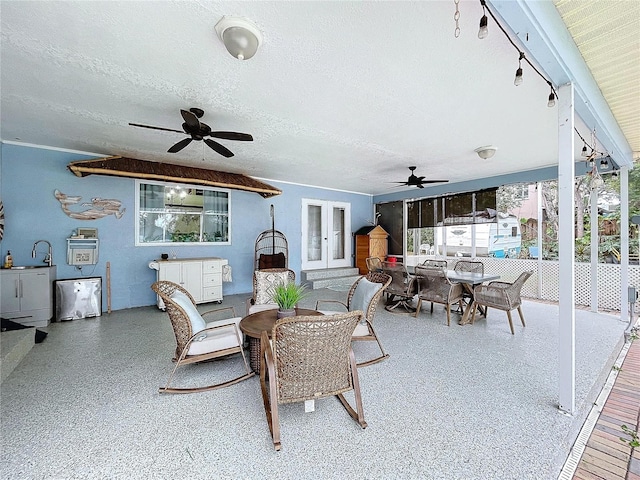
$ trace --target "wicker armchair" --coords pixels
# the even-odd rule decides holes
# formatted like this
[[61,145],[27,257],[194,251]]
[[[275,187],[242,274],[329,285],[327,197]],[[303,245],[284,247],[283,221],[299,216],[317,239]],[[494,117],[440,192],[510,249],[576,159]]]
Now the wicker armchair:
[[[387,304],[384,308],[388,311],[392,311],[401,306],[407,312],[413,313],[415,311],[410,302],[416,294],[414,281],[413,277],[409,275],[407,270],[404,264],[396,262],[385,262],[382,262],[382,272],[390,276],[392,280],[386,291],[388,298]],[[398,297],[397,301],[394,297]]]
[[[265,411],[275,450],[281,449],[278,405],[333,396],[337,396],[349,414],[362,428],[366,428],[367,424],[364,419],[358,376],[354,353],[351,348],[351,338],[353,330],[364,315],[362,310],[328,316],[299,316],[284,318],[277,321],[273,328],[270,342],[267,332],[262,332],[261,347],[260,381]],[[342,393],[354,390],[356,410],[349,404]]]
[[446,271],[441,268],[433,268],[417,265],[414,274],[417,285],[418,302],[415,316],[417,316],[421,309],[422,300],[431,302],[431,313],[433,313],[433,303],[439,303],[445,305],[447,317],[447,325],[450,326],[450,305],[462,302],[464,289],[461,283],[452,283],[447,277]]
[[251,298],[247,300],[246,307],[246,315],[260,311],[279,308],[277,304],[272,302],[272,290],[275,285],[283,283],[291,283],[295,282],[295,271],[285,268],[274,268],[270,269],[255,270],[253,276],[253,293]]
[[524,284],[532,274],[531,270],[523,273],[512,283],[495,281],[491,282],[487,285],[480,285],[474,288],[474,301],[472,307],[471,323],[474,324],[476,308],[480,306],[485,306],[485,318],[489,306],[506,312],[508,319],[510,328],[512,335],[514,332],[511,311],[517,308],[523,328],[526,324],[521,308],[521,289]]
[[331,303],[338,304],[348,311],[360,310],[365,312],[363,321],[357,325],[353,333],[352,341],[376,341],[381,352],[381,355],[373,359],[356,364],[359,367],[367,366],[381,361],[389,357],[385,351],[373,327],[373,320],[380,298],[385,290],[391,282],[391,277],[386,274],[378,272],[370,272],[365,276],[360,277],[351,287],[348,293],[346,303],[334,300],[317,300],[315,309],[321,311],[325,316],[342,312],[320,310],[321,304],[326,304]]
[[[191,393],[212,390],[234,384],[253,376],[246,359],[242,346],[242,335],[238,327],[241,317],[235,317],[235,311],[233,307],[226,307],[206,312],[200,315],[196,308],[195,302],[187,290],[179,285],[169,281],[158,281],[151,286],[152,290],[162,298],[172,325],[176,342],[176,348],[173,359],[176,364],[168,379],[166,386],[159,389],[160,393]],[[240,353],[244,362],[245,373],[231,380],[203,387],[193,387],[183,388],[171,387],[171,382],[179,366],[201,362],[228,355]],[[202,316],[219,312],[229,311],[233,318],[228,318],[207,323],[203,320]]]

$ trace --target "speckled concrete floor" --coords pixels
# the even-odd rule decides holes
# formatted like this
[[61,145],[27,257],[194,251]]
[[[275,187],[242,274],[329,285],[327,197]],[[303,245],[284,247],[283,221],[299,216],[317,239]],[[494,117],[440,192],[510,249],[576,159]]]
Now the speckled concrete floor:
[[[157,388],[165,381],[172,367],[173,336],[167,315],[153,307],[124,310],[93,319],[51,324],[47,339],[33,349],[1,386],[1,476],[5,479],[165,479],[182,478],[205,479],[338,479],[347,478],[386,479],[555,479],[578,430],[619,349],[626,324],[612,316],[576,311],[576,387],[578,411],[574,419],[557,411],[557,306],[525,301],[526,329],[516,323],[516,335],[510,335],[505,313],[494,310],[471,326],[458,326],[456,314],[447,328],[443,308],[437,305],[432,316],[426,307],[418,318],[388,313],[379,307],[374,324],[390,356],[389,360],[359,370],[367,428],[362,431],[333,397],[316,401],[316,412],[305,414],[302,403],[281,406],[282,452],[274,452],[265,417],[257,376],[223,390],[187,395],[158,395]],[[185,367],[180,378],[204,382],[240,371],[238,358]],[[314,307],[316,298],[344,299],[346,293],[320,289],[307,298],[302,306]],[[353,346],[360,360],[375,351],[368,341]],[[223,305],[236,305],[242,313],[247,295],[225,297]],[[200,305],[201,312],[216,305]]]

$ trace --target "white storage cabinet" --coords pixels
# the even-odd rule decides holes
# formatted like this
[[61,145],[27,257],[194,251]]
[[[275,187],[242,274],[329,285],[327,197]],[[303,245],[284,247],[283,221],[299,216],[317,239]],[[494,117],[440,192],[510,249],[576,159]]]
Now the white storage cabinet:
[[[158,260],[152,263],[158,266],[157,275],[157,280],[167,280],[179,284],[189,292],[197,303],[222,302],[223,298],[222,287],[222,274],[223,266],[228,264],[227,259],[211,258],[178,259],[172,260]],[[165,309],[164,304],[158,296],[157,302],[158,308]]]
[[0,316],[17,322],[27,326],[44,327],[48,326],[53,316],[53,302],[52,283],[56,277],[56,266],[20,270],[0,269]]

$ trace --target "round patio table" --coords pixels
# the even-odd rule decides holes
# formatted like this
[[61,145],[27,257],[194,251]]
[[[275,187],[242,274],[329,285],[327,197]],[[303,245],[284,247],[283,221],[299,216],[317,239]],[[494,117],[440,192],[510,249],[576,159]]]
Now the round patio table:
[[[272,330],[277,320],[277,313],[278,309],[274,308],[257,312],[246,316],[240,321],[239,325],[242,332],[249,337],[249,360],[251,368],[254,372],[259,373],[260,365],[260,338],[262,331],[266,331],[270,339],[271,338]],[[320,311],[300,308],[295,308],[295,316],[306,316],[323,315]]]

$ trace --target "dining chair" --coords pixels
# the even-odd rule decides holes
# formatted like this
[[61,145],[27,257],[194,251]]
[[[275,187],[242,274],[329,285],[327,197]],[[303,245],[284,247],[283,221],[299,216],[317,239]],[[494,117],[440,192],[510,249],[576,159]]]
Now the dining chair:
[[517,308],[521,322],[523,327],[526,326],[521,307],[521,290],[523,285],[533,273],[532,271],[525,271],[512,283],[497,281],[490,282],[489,284],[476,286],[474,290],[474,301],[472,305],[471,318],[471,323],[474,324],[476,309],[480,306],[485,306],[485,319],[488,312],[488,307],[490,307],[505,311],[507,315],[510,328],[512,335],[514,332],[511,311]]
[[[228,386],[249,378],[254,375],[247,362],[243,348],[243,338],[238,326],[241,318],[235,316],[235,311],[233,307],[226,307],[208,311],[202,314],[198,312],[193,298],[186,289],[175,283],[168,281],[156,281],[151,287],[154,292],[162,298],[171,322],[176,342],[176,347],[172,361],[176,362],[165,387],[159,387],[159,393],[191,393],[212,390]],[[213,359],[232,355],[240,352],[244,365],[245,373],[230,380],[203,387],[171,387],[171,383],[178,368],[184,365],[208,361]],[[206,315],[219,314],[224,311],[231,314],[230,318],[207,322],[202,318]],[[208,364],[213,369],[216,364]]]
[[[360,388],[355,357],[351,347],[352,333],[364,316],[362,310],[338,314],[322,316],[297,316],[284,318],[276,321],[272,331],[271,342],[267,333],[262,331],[261,344],[260,382],[266,416],[275,449],[280,451],[281,445],[278,405],[336,396],[350,415],[362,428],[366,428],[367,424],[364,418]],[[348,403],[343,394],[350,391],[354,391],[355,409]]]
[[360,310],[364,312],[364,316],[362,320],[356,327],[352,336],[352,341],[376,341],[381,353],[381,355],[373,359],[363,362],[357,364],[358,367],[362,367],[377,363],[389,357],[385,351],[377,335],[373,326],[373,320],[377,306],[382,295],[391,282],[391,277],[385,273],[377,272],[370,272],[365,276],[363,276],[354,282],[347,295],[346,303],[335,300],[317,300],[316,305],[316,309],[326,315],[341,313],[340,311],[320,310],[321,304],[337,304],[348,311]]
[[445,305],[447,317],[447,325],[450,326],[450,305],[462,302],[464,290],[462,284],[458,283],[452,283],[448,278],[445,270],[441,268],[434,268],[419,265],[415,267],[414,275],[417,286],[417,292],[418,302],[415,314],[415,318],[421,310],[422,300],[431,302],[431,314],[433,314],[433,303],[439,303]]
[[446,260],[440,260],[426,259],[421,265],[426,267],[433,268],[439,268],[445,270],[448,268],[448,264]]
[[388,298],[385,308],[388,311],[393,312],[396,308],[400,307],[410,314],[416,310],[409,304],[416,294],[414,278],[408,272],[404,264],[397,262],[390,262],[384,261],[382,264],[382,272],[391,277],[391,282],[385,292]]
[[460,272],[468,272],[479,273],[484,274],[484,264],[480,261],[458,260],[454,266],[453,270]]
[[369,272],[380,272],[382,269],[382,261],[377,257],[369,257],[365,259],[366,265]]
[[269,309],[277,309],[278,305],[272,300],[273,288],[279,284],[295,283],[295,272],[287,268],[272,268],[270,269],[255,270],[253,276],[253,290],[252,297],[246,301],[246,315]]

